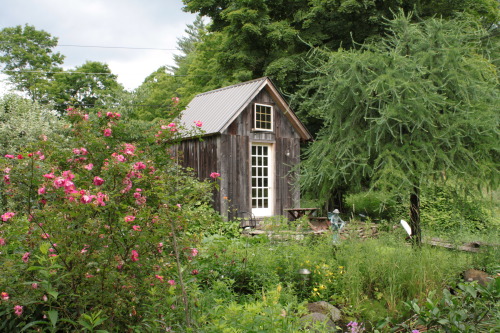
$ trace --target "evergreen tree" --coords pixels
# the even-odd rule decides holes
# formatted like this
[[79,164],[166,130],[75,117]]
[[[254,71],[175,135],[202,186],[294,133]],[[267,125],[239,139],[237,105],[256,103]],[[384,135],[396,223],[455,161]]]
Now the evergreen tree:
[[348,187],[354,190],[366,187],[398,194],[409,193],[411,224],[416,243],[421,241],[420,223],[419,190],[424,184],[451,177],[465,182],[469,188],[486,184],[497,186],[499,179],[499,92],[498,69],[485,55],[486,31],[470,21],[431,19],[412,24],[407,16],[399,15],[389,22],[387,35],[381,41],[364,45],[360,50],[340,50],[336,52],[317,50],[311,61],[314,66],[311,79],[300,93],[307,97],[300,105],[322,120],[323,124],[316,141],[307,148],[305,160],[301,168],[303,189],[318,193],[325,201],[337,187]]

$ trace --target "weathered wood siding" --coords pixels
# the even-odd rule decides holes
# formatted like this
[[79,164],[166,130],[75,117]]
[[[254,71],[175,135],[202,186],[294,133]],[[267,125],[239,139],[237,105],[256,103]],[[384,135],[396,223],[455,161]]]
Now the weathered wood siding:
[[[251,212],[251,170],[250,151],[252,143],[269,143],[274,145],[275,158],[274,163],[275,170],[274,191],[274,215],[283,215],[283,209],[299,206],[300,195],[296,185],[296,177],[291,170],[300,162],[300,137],[276,103],[266,90],[262,90],[256,97],[227,128],[222,135],[220,150],[223,161],[227,164],[227,170],[222,169],[226,177],[224,187],[227,186],[227,196],[229,200],[229,205],[233,210],[229,216],[248,217],[242,212]],[[255,103],[264,104],[273,106],[273,120],[274,128],[273,132],[252,130],[254,106]],[[235,216],[234,209],[238,210]]]
[[[185,140],[179,146],[182,165],[194,169],[199,179],[208,179],[212,171],[221,173],[220,190],[214,194],[214,208],[227,218],[232,219],[236,217],[247,217],[252,210],[251,203],[251,168],[250,151],[252,143],[273,143],[275,155],[274,164],[275,169],[274,190],[274,215],[284,215],[283,208],[299,207],[299,192],[296,186],[296,177],[291,171],[300,161],[300,137],[282,111],[266,90],[264,88],[232,122],[221,134],[205,137],[203,141],[195,140]],[[253,130],[253,112],[255,103],[265,104],[273,106],[273,118],[274,130],[270,132]]]

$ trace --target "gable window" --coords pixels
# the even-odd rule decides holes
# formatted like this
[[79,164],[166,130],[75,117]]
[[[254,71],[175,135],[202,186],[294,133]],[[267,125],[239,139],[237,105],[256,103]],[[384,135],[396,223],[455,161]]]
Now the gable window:
[[254,129],[256,130],[273,131],[273,110],[272,106],[261,104],[255,104],[254,115]]

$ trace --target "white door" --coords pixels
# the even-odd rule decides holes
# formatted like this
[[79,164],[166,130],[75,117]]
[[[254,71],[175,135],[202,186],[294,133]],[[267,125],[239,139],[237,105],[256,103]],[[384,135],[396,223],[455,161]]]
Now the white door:
[[269,144],[262,144],[252,144],[251,151],[251,191],[252,213],[257,217],[273,216],[273,204],[274,200],[273,185],[274,176],[273,167],[273,146]]

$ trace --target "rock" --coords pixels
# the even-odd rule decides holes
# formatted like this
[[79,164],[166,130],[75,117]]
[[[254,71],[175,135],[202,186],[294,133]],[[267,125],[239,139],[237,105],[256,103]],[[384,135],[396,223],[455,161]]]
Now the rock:
[[316,312],[303,316],[300,320],[301,322],[306,329],[313,329],[313,327],[316,327],[324,325],[324,327],[330,329],[334,332],[336,331],[335,324],[332,320],[330,320],[329,316],[321,313]]
[[328,317],[331,321],[336,322],[340,320],[341,318],[341,311],[337,308],[329,303],[324,301],[317,301],[319,302],[311,303],[307,304],[307,309],[312,313],[320,313],[328,316]]
[[468,269],[470,270],[467,270],[463,273],[464,279],[467,282],[477,281],[483,287],[488,285],[494,278],[486,273],[482,271],[473,269]]

